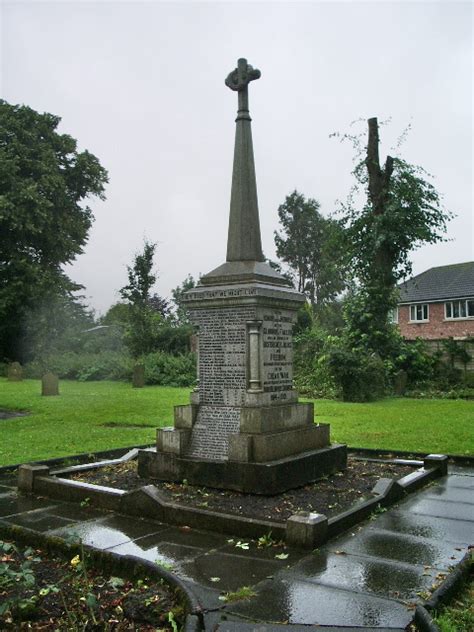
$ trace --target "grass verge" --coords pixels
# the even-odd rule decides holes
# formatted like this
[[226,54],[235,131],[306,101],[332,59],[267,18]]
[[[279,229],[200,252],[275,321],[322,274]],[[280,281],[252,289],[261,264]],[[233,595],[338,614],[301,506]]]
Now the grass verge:
[[[60,397],[42,397],[40,381],[27,379],[20,383],[10,382],[2,378],[0,382],[0,409],[28,411],[28,416],[0,420],[0,465],[4,465],[155,442],[155,427],[173,424],[173,405],[189,403],[189,389],[153,386],[135,389],[126,383],[105,381],[90,382],[60,381]],[[330,422],[332,440],[353,446],[395,450],[445,453],[474,456],[474,401],[456,400],[425,400],[398,398],[390,398],[378,402],[359,404],[322,400],[315,401],[316,421]]]

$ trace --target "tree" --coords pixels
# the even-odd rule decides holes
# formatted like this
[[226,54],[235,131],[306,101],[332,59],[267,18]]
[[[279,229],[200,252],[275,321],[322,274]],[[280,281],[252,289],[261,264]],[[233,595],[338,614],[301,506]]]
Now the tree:
[[345,272],[341,262],[342,229],[340,223],[332,218],[324,218],[319,211],[320,205],[315,199],[307,199],[295,189],[278,209],[278,214],[282,230],[282,235],[275,230],[275,242],[277,249],[277,256],[288,265],[295,279],[298,291],[305,292],[313,307],[322,307],[334,299],[345,287]]
[[175,317],[178,325],[189,325],[189,314],[183,299],[184,293],[196,286],[196,281],[190,273],[187,276],[181,284],[172,290],[172,300],[175,306]]
[[156,243],[152,243],[145,240],[142,252],[135,254],[132,266],[127,266],[128,284],[120,289],[120,295],[129,305],[128,319],[125,332],[125,341],[131,353],[135,358],[154,350],[156,333],[163,321],[163,317],[161,313],[152,307],[150,302],[152,298],[151,290],[156,282],[157,277],[153,270]]
[[93,315],[84,305],[81,301],[82,297],[73,297],[50,291],[42,296],[41,298],[26,314],[22,331],[21,352],[25,361],[35,360],[43,370],[49,369],[50,359],[56,354],[82,351],[84,346],[84,331],[95,326]]
[[70,136],[56,131],[61,119],[49,113],[41,114],[26,106],[12,105],[0,99],[0,358],[21,359],[20,340],[24,319],[30,309],[52,289],[64,296],[77,288],[61,270],[61,266],[74,260],[83,250],[93,218],[86,200],[90,195],[104,199],[104,185],[108,180],[107,172],[100,164],[97,158],[87,151],[77,152],[77,142]]
[[397,303],[396,284],[411,273],[410,252],[424,244],[432,244],[443,240],[447,222],[452,216],[442,208],[439,194],[431,183],[427,181],[428,174],[420,167],[412,165],[398,157],[387,156],[384,166],[380,166],[379,149],[379,127],[377,118],[370,118],[368,122],[368,139],[364,158],[355,166],[356,189],[364,188],[367,200],[361,209],[354,204],[352,195],[343,210],[343,221],[346,228],[346,249],[349,265],[358,284],[352,300],[347,301],[347,312],[348,330],[354,341],[362,342],[368,349],[386,357],[393,345],[393,328],[388,321],[388,313]]

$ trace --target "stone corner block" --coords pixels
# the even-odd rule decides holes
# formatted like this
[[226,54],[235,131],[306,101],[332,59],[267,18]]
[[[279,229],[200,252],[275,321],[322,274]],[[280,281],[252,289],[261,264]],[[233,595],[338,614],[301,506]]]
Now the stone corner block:
[[388,478],[380,478],[372,490],[372,493],[378,496],[382,496],[390,502],[398,500],[404,495],[404,491],[401,485],[395,480]]
[[229,461],[245,462],[247,463],[253,461],[253,438],[250,434],[241,433],[232,435],[229,437],[228,452],[228,457]]
[[19,466],[18,473],[18,489],[23,492],[30,493],[34,491],[34,481],[37,476],[48,476],[50,469],[47,465],[33,465],[25,464]]
[[180,405],[174,407],[174,416],[175,428],[182,429],[192,429],[193,426],[196,420],[198,407],[192,404],[187,405]]
[[440,454],[428,454],[424,459],[424,469],[432,469],[434,468],[439,470],[441,476],[447,475],[448,471],[448,456]]
[[183,455],[187,448],[191,437],[191,430],[175,428],[171,426],[157,429],[157,450],[162,452],[174,454],[179,456]]
[[198,390],[194,390],[196,391],[192,391],[190,395],[190,401],[191,405],[198,406],[200,402],[200,394]]
[[313,549],[324,543],[327,537],[328,523],[327,517],[323,514],[308,512],[301,512],[291,516],[287,521],[286,530],[286,540],[289,545],[309,549]]

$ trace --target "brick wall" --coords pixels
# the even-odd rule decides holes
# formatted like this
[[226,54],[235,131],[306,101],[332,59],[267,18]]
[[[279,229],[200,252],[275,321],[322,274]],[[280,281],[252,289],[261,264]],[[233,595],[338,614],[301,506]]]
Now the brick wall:
[[425,322],[413,323],[409,322],[409,305],[398,306],[398,325],[403,337],[407,339],[414,339],[418,337],[429,340],[434,340],[445,339],[451,337],[457,338],[468,337],[474,337],[474,319],[464,320],[445,320],[444,303],[429,303],[429,322]]

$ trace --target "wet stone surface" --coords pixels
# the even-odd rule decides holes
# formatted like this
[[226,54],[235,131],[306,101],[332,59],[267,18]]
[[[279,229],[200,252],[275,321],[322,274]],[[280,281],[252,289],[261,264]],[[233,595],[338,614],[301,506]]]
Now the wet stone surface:
[[101,519],[84,522],[78,522],[61,528],[54,531],[53,535],[72,540],[79,540],[88,545],[101,549],[107,549],[140,537],[144,537],[152,532],[157,532],[165,527],[157,523],[151,523],[137,519],[133,519],[122,516],[109,516]]
[[42,533],[53,530],[65,527],[73,522],[69,520],[52,515],[48,510],[37,510],[2,518],[8,524],[16,525]]
[[[427,516],[472,521],[474,513],[473,505],[471,503],[451,502],[447,501],[442,498],[438,499],[429,498],[421,494],[409,499],[403,509],[414,514],[419,514],[423,516]],[[470,494],[472,497],[472,490]]]
[[393,509],[377,519],[377,527],[384,530],[401,534],[405,534],[450,542],[456,545],[469,545],[472,538],[468,537],[472,526],[472,522],[453,519],[425,516],[418,514],[411,514]]
[[[214,609],[213,629],[232,632],[237,627],[218,618],[224,613],[231,618],[240,616],[267,622],[261,632],[274,630],[270,622],[348,626],[360,626],[366,629],[404,629],[413,616],[413,604],[434,584],[462,557],[474,534],[474,468],[448,477],[406,499],[311,553],[289,549],[275,543],[260,549],[256,542],[180,527],[165,525],[154,521],[117,515],[77,504],[26,497],[18,497],[6,486],[7,494],[0,494],[0,519],[6,524],[21,524],[35,530],[68,538],[80,537],[84,543],[121,554],[129,554],[158,563],[188,582],[204,609]],[[254,586],[257,596],[247,601],[224,604],[218,597],[223,593],[245,586]]]
[[316,625],[344,625],[404,628],[411,621],[412,613],[405,605],[389,599],[382,599],[368,595],[326,586],[317,585],[294,578],[290,580],[281,579],[268,581],[261,589],[257,598],[248,602],[242,602],[228,607],[230,612],[254,619],[265,621],[282,622]]
[[396,599],[413,600],[417,598],[417,593],[430,587],[438,574],[438,570],[407,564],[396,563],[388,560],[368,559],[362,556],[337,554],[325,552],[304,559],[301,563],[284,573],[285,578],[296,577],[327,586],[332,586],[352,591],[369,593],[378,596]]
[[349,535],[330,542],[324,547],[333,552],[338,551],[342,554],[352,554],[379,559],[397,561],[408,564],[429,565],[443,570],[462,558],[463,553],[456,550],[452,543],[404,534],[398,534],[369,527],[360,532],[356,537]]

